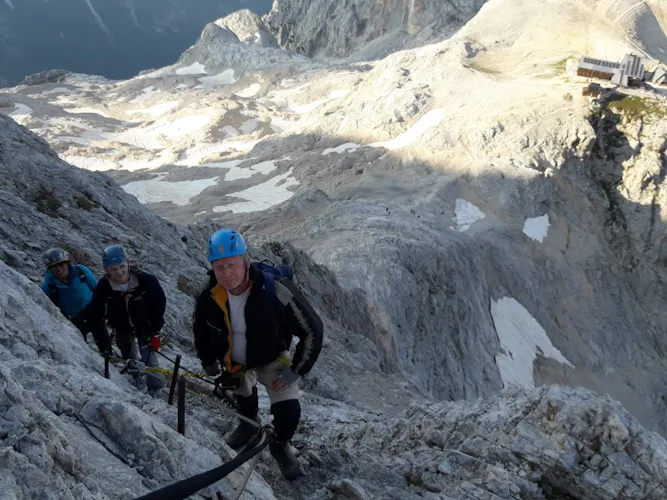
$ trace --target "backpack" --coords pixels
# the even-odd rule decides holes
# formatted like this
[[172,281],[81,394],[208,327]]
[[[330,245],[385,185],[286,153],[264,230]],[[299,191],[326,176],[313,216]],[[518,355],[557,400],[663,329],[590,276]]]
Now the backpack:
[[[54,304],[59,307],[58,287],[53,281],[49,280],[48,284],[51,298]],[[87,278],[85,272],[77,265],[73,263],[73,267],[77,270],[80,280],[88,285]]]
[[276,305],[277,305],[277,297],[275,291],[275,279],[282,277],[285,277],[293,281],[293,270],[288,264],[280,264],[276,265],[271,261],[266,259],[256,264],[261,271],[264,277],[264,285],[266,291]]

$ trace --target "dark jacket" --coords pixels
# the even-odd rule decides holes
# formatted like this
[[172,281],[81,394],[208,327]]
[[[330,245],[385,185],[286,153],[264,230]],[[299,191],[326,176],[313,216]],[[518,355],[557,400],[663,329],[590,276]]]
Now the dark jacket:
[[91,316],[95,321],[103,323],[105,316],[109,323],[116,331],[126,333],[131,332],[136,334],[138,338],[147,338],[149,334],[157,334],[164,325],[164,315],[166,304],[166,298],[158,279],[153,275],[131,267],[130,274],[130,287],[127,292],[115,290],[107,276],[100,279],[95,292],[91,308]]
[[275,361],[281,352],[289,349],[293,334],[299,338],[293,361],[293,370],[301,376],[310,371],[321,350],[323,334],[323,324],[316,312],[288,278],[276,278],[275,283],[275,297],[269,297],[264,288],[264,274],[251,265],[250,276],[252,287],[245,306],[246,334],[246,366],[231,363],[231,327],[226,290],[217,284],[213,271],[209,271],[209,282],[196,301],[193,326],[196,351],[204,366],[211,365],[218,359],[228,371],[234,371],[262,366]]

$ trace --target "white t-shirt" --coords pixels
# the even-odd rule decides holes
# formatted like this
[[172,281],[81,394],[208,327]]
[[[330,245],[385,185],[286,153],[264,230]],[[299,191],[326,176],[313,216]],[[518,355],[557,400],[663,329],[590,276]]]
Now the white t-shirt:
[[250,292],[250,288],[240,295],[234,295],[228,293],[230,319],[232,330],[232,360],[237,363],[246,364],[246,347],[247,343],[246,336],[245,306]]

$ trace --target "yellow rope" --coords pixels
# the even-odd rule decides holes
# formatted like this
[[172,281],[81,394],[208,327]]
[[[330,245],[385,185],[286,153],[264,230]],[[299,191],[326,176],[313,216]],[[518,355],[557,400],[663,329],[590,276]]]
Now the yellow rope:
[[[174,372],[168,369],[159,367],[143,367],[143,371],[155,373],[160,373],[172,376]],[[181,371],[180,376],[196,378],[207,377],[206,373],[200,372],[189,372]]]
[[[165,368],[157,367],[152,367],[144,366],[140,371],[155,373],[160,373],[166,375],[173,376],[174,371]],[[181,370],[180,376],[196,378],[208,377],[207,373],[199,372],[188,372]],[[127,362],[127,361],[117,357],[111,357],[109,361],[117,365],[123,364],[123,368]]]

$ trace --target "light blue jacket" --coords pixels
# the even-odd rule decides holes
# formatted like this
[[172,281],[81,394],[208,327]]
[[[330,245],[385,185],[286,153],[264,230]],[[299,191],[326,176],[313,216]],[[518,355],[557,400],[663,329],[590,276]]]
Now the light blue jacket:
[[93,298],[93,293],[97,286],[97,280],[90,270],[86,266],[79,264],[69,264],[69,274],[66,282],[58,278],[49,270],[45,271],[44,279],[42,283],[41,288],[60,309],[62,313],[70,319],[78,315],[85,307],[89,305]]

